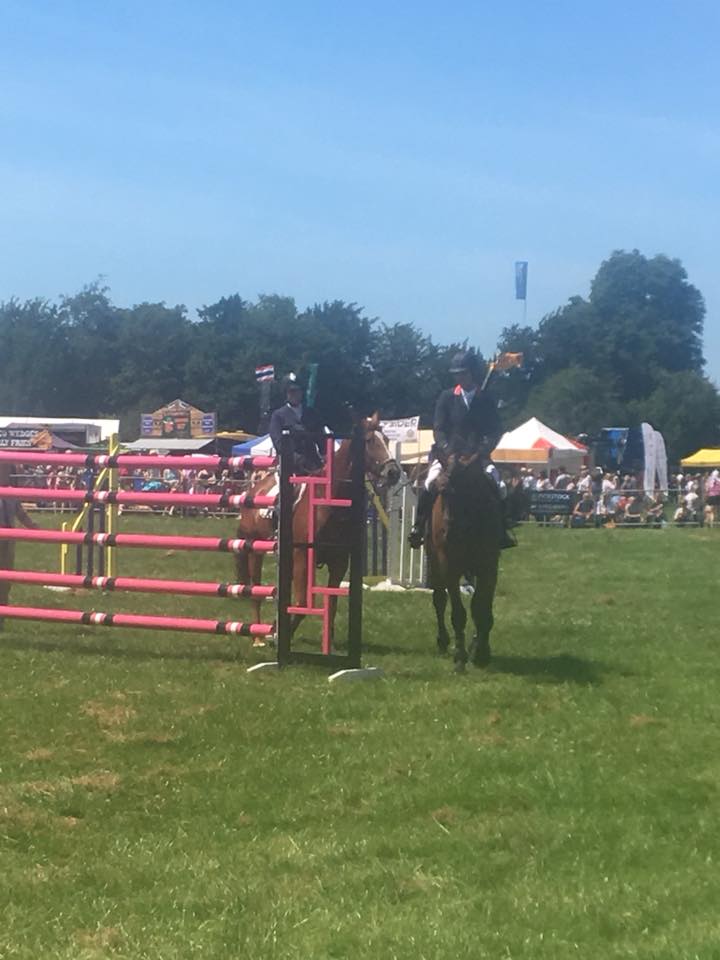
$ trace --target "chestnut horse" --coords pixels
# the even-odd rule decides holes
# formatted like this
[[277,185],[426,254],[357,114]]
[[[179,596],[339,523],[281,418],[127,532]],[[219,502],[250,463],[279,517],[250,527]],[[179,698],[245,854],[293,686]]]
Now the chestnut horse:
[[464,673],[468,657],[465,645],[465,631],[467,616],[460,588],[460,580],[464,575],[475,584],[469,610],[476,630],[470,647],[469,658],[475,666],[486,666],[490,660],[490,634],[493,624],[492,606],[496,587],[503,523],[499,496],[493,481],[485,472],[481,458],[476,455],[468,458],[452,458],[445,473],[439,479],[439,494],[433,506],[427,541],[428,570],[438,628],[437,643],[440,652],[447,653],[450,638],[445,625],[445,613],[448,596],[451,604],[451,619],[455,641],[454,659],[456,672]]
[[[316,562],[318,566],[327,566],[328,574],[327,586],[338,587],[348,568],[351,545],[351,511],[346,508],[317,507],[315,524]],[[375,486],[395,485],[399,481],[401,473],[399,466],[391,456],[385,439],[380,430],[379,417],[377,413],[361,421],[365,434],[365,471]],[[238,517],[237,536],[242,538],[272,539],[274,535],[273,518],[266,512],[243,508]],[[335,453],[332,498],[347,497],[351,476],[351,440],[345,439]],[[235,556],[238,582],[252,585],[261,584],[264,555],[260,553],[240,553]],[[293,594],[297,605],[304,605],[307,585],[307,548],[299,545],[293,552]],[[293,543],[307,544],[309,498],[306,489],[301,488],[293,510]],[[249,489],[252,495],[265,494],[278,487],[277,474],[271,473],[262,478]],[[253,598],[253,620],[260,623],[262,598]],[[337,598],[331,597],[331,623],[334,623]],[[293,634],[303,617],[295,614],[292,623]]]

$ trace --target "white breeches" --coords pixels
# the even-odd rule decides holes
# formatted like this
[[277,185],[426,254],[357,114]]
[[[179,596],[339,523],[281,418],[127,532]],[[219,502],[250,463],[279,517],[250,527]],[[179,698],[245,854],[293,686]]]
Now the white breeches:
[[432,484],[435,481],[442,471],[442,463],[438,460],[431,461],[431,463],[425,482],[425,489],[429,491]]
[[[507,488],[505,482],[501,479],[500,474],[496,466],[491,463],[486,467],[486,473],[491,477],[498,487],[501,499],[505,499],[507,495]],[[425,489],[429,491],[433,482],[437,479],[443,468],[440,460],[434,460],[431,464],[425,482]]]

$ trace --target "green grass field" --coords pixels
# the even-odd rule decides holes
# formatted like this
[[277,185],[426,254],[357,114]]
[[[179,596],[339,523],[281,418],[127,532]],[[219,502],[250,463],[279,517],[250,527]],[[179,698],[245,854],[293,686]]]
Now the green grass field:
[[[450,661],[435,656],[432,606],[428,595],[365,593],[365,662],[385,668],[384,681],[336,687],[311,668],[253,677],[244,670],[256,657],[247,640],[11,622],[0,635],[2,916],[0,958],[179,958],[493,958],[645,958],[675,960],[720,958],[720,727],[718,578],[720,535],[717,531],[577,531],[528,529],[521,532],[521,548],[503,555],[491,669],[453,676]],[[246,609],[244,602],[90,594],[63,595],[16,586],[14,603],[229,617]],[[126,550],[120,556],[122,574],[231,579],[228,556]],[[228,532],[220,522],[140,517],[126,520],[124,530]],[[57,569],[57,552],[23,545],[16,566]]]

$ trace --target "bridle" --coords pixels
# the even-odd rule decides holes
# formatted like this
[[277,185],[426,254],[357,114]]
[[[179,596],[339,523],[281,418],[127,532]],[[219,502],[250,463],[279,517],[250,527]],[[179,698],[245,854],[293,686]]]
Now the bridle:
[[402,477],[402,472],[400,467],[396,460],[391,456],[388,450],[387,443],[382,433],[378,430],[373,430],[366,438],[366,450],[371,440],[375,440],[387,455],[383,461],[377,461],[370,467],[367,466],[367,457],[366,460],[366,471],[379,486],[390,485],[392,473],[399,479]]

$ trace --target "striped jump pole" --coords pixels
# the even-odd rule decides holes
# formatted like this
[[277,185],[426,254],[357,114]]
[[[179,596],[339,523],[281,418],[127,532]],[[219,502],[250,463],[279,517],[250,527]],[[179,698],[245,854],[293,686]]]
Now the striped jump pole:
[[93,626],[113,626],[146,629],[184,631],[222,635],[237,635],[249,637],[268,637],[275,632],[274,624],[259,623],[255,624],[238,621],[224,621],[207,619],[109,613],[17,606],[0,606],[0,617],[24,620],[37,620]]
[[234,470],[239,469],[270,469],[278,466],[278,458],[273,456],[251,455],[225,457],[209,455],[164,456],[124,454],[97,454],[47,453],[19,449],[0,450],[0,462],[9,462],[23,464],[108,468],[131,467],[151,468],[156,467],[186,469]]
[[250,585],[235,583],[216,583],[212,582],[105,576],[92,576],[61,574],[38,571],[20,571],[0,569],[0,582],[62,587],[74,589],[96,589],[104,591],[117,591],[236,598],[246,598],[273,599],[276,594],[276,585]]
[[254,495],[248,493],[234,494],[202,494],[159,492],[89,490],[6,487],[0,487],[0,498],[12,498],[24,501],[56,501],[80,503],[163,506],[177,506],[219,508],[237,508],[242,507],[271,508],[277,506],[278,496]]
[[77,531],[42,530],[14,528],[0,528],[0,540],[55,543],[84,544],[94,543],[99,546],[108,546],[159,549],[199,550],[238,553],[243,551],[267,553],[275,552],[277,542],[273,540],[162,535],[89,533]]
[[[74,574],[21,570],[0,570],[0,582],[55,587],[177,595],[211,596],[221,598],[247,598],[276,600],[278,607],[277,621],[272,623],[248,623],[238,620],[221,620],[186,617],[143,615],[10,605],[0,606],[0,618],[66,623],[88,626],[110,626],[253,637],[257,642],[274,635],[288,622],[286,609],[280,616],[280,594],[287,594],[287,586],[103,576],[94,575],[90,565],[84,576],[80,569]],[[14,528],[0,528],[0,540],[83,545],[89,547],[126,547],[172,550],[273,553],[279,548],[276,540],[170,535],[157,535],[95,531],[90,524],[87,531],[72,531]],[[87,490],[55,490],[33,487],[0,487],[0,498],[22,501],[60,501],[94,505],[141,504],[149,506],[234,507],[256,508],[278,506],[279,498],[275,496],[224,493],[213,494],[156,493],[137,491],[96,490],[91,482]],[[269,469],[278,466],[276,457],[145,456],[114,454],[107,455],[61,454],[20,450],[0,450],[0,462],[82,467],[89,470],[144,467],[184,469]],[[292,516],[292,500],[287,500],[279,509]],[[291,552],[291,543],[284,548]]]

